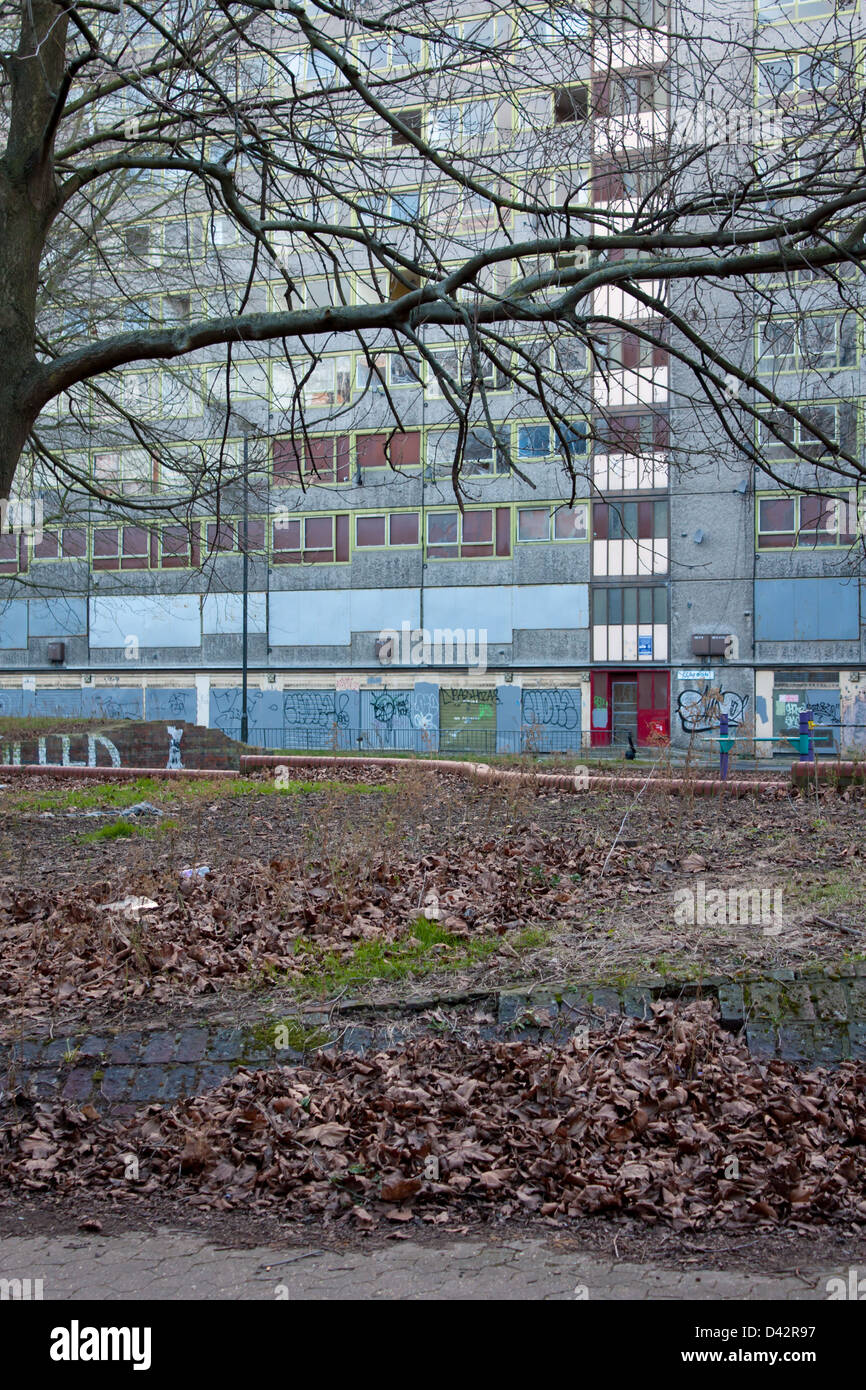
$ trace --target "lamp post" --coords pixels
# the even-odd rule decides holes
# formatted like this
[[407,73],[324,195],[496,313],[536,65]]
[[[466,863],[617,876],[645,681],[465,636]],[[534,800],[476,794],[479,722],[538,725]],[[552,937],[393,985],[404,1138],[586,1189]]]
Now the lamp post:
[[242,701],[240,739],[243,744],[248,743],[248,607],[249,585],[248,526],[248,433],[245,428],[243,435],[242,527]]

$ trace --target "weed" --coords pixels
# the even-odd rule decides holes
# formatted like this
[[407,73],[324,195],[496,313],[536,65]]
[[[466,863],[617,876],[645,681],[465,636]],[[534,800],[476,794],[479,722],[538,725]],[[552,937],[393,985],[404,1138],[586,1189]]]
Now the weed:
[[80,839],[81,843],[97,843],[115,840],[121,838],[127,838],[136,835],[136,827],[127,820],[121,819],[105,825],[94,831],[81,836]]

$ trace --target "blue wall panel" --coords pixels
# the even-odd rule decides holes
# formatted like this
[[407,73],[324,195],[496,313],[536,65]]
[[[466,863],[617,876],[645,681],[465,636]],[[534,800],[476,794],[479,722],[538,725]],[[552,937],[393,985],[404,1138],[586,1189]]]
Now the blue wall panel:
[[802,579],[760,579],[755,583],[755,636],[757,641],[809,641],[858,640],[860,635],[859,590],[857,582],[833,577]]
[[177,720],[195,724],[197,711],[197,700],[195,688],[180,688],[174,689],[157,687],[146,689],[145,708],[147,720]]
[[531,751],[564,751],[579,750],[581,746],[581,689],[577,687],[553,689],[528,689],[523,692],[522,710],[525,747]]
[[412,690],[402,689],[365,690],[360,692],[360,721],[363,738],[362,749],[400,749],[421,752],[434,750],[438,742],[438,688],[433,694],[426,683]]
[[86,634],[87,628],[87,605],[85,599],[59,597],[29,601],[29,632],[32,637],[61,638],[69,636]]
[[10,600],[5,602],[0,601],[0,649],[26,649],[28,637],[27,600]]

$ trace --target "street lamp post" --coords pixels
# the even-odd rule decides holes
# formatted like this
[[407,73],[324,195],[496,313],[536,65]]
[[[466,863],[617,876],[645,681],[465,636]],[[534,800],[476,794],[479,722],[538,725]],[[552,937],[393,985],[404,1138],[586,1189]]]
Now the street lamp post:
[[245,429],[243,436],[242,528],[242,701],[240,739],[243,744],[248,743],[248,607],[249,585],[248,526],[248,435]]

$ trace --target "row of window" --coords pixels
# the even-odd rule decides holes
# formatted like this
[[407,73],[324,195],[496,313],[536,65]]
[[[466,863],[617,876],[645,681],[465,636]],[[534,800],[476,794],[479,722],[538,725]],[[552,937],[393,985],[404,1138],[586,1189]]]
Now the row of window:
[[[195,568],[211,554],[242,553],[244,546],[243,522],[235,519],[146,526],[134,523],[100,526],[68,526],[46,530],[32,540],[28,556],[26,536],[0,533],[0,574],[14,574],[32,561],[52,561],[90,558],[93,570],[115,570]],[[246,526],[246,547],[249,553],[268,554],[272,564],[348,563],[352,547],[357,552],[391,548],[418,548],[422,543],[422,512],[405,508],[398,511],[280,516],[270,520],[250,516]],[[588,504],[544,503],[458,510],[442,508],[425,512],[425,552],[430,559],[505,557],[512,555],[514,544],[545,542],[582,542],[588,540]]]
[[[509,450],[520,466],[568,457],[581,461],[594,454],[593,477],[601,492],[667,487],[667,465],[664,456],[669,447],[669,422],[665,412],[623,409],[591,423],[578,419],[555,426],[548,423],[508,424],[494,430],[479,426],[469,431],[464,444],[464,475],[486,478],[507,474]],[[457,429],[428,429],[414,430],[311,436],[304,443],[288,438],[275,438],[272,447],[272,483],[278,487],[351,484],[388,469],[409,470],[420,468],[423,454],[428,477],[450,475],[459,437]],[[762,411],[757,444],[767,460],[783,462],[802,454],[817,461],[837,450],[854,454],[857,446],[857,409],[855,401],[798,404],[801,421],[782,411]],[[91,475],[107,491],[129,495],[184,489],[186,471],[201,472],[202,458],[194,449],[187,460],[159,461],[141,449],[93,452],[89,460]],[[86,472],[88,460],[70,460]]]
[[[346,353],[291,365],[279,361],[235,362],[229,375],[232,400],[272,400],[275,408],[286,410],[295,402],[311,410],[350,405],[355,393],[371,396],[408,387],[433,399],[444,399],[450,390],[473,383],[493,392],[510,392],[523,381],[531,388],[540,368],[549,391],[565,390],[569,382],[587,371],[588,359],[584,343],[572,338],[555,345],[540,339],[513,343],[506,372],[484,356],[474,359],[468,348],[430,346],[435,368],[412,353]],[[757,327],[757,368],[767,374],[855,368],[859,354],[859,330],[855,313],[845,312],[774,319]],[[118,397],[128,411],[149,418],[163,414],[190,419],[202,415],[206,402],[225,399],[226,368],[215,366],[123,372]],[[597,337],[593,361],[603,379],[608,371],[634,371],[649,384],[653,370],[668,364],[664,346],[629,332],[619,331]],[[522,457],[538,456],[530,451],[532,425],[520,426],[518,445]],[[641,430],[653,432],[652,420],[664,419],[646,411],[638,416]],[[825,420],[840,408],[837,402],[818,406]],[[61,413],[62,400],[46,410]],[[641,445],[651,444],[648,433]]]
[[[601,492],[663,488],[667,485],[668,420],[663,414],[625,410],[595,421],[590,430],[589,422],[506,424],[494,430],[479,426],[468,431],[464,443],[464,475],[480,478],[507,475],[509,450],[520,466],[556,461],[568,454],[573,461],[584,461],[594,452],[593,476]],[[457,429],[429,429],[413,430],[308,436],[305,442],[289,438],[274,438],[271,451],[272,481],[274,487],[352,484],[388,469],[411,470],[420,468],[423,454],[427,478],[450,476],[459,437]],[[217,447],[190,445],[186,451],[179,450],[168,459],[158,459],[142,449],[98,450],[88,458],[69,455],[70,464],[93,479],[106,493],[132,495],[186,490],[190,480],[216,466]],[[238,465],[236,442],[228,441],[222,469],[230,475]]]
[[[159,525],[67,526],[46,530],[28,546],[25,535],[0,534],[0,574],[15,574],[33,562],[90,558],[93,570],[177,569],[196,568],[209,554],[243,552],[243,523],[235,519]],[[251,553],[269,553],[271,564],[348,563],[352,552],[419,547],[422,542],[420,509],[288,516],[271,520],[268,547],[268,521],[260,516],[247,519],[246,546]],[[543,504],[426,510],[425,552],[429,559],[508,557],[516,544],[587,541],[589,504]],[[669,510],[667,500],[592,503],[593,573],[599,575],[664,573],[668,564]],[[864,506],[849,494],[818,496],[771,494],[758,496],[756,511],[757,550],[849,546],[861,535]]]

